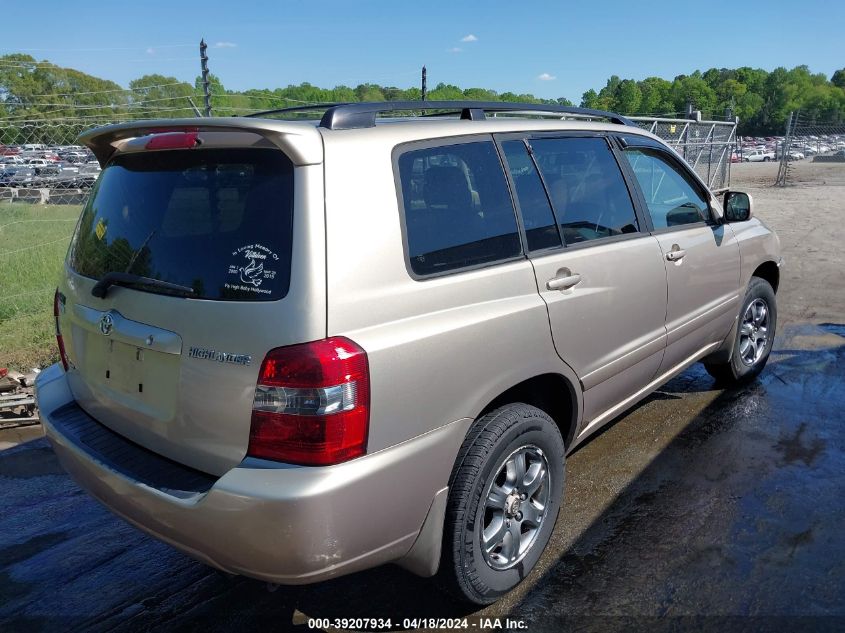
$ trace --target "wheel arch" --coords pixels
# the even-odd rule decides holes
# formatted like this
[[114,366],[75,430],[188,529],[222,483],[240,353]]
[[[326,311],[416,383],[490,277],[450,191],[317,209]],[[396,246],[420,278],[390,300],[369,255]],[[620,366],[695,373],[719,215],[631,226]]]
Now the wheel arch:
[[774,292],[777,293],[780,279],[780,271],[777,263],[771,260],[769,260],[759,264],[752,274],[752,277],[758,277],[763,279],[771,285]]
[[484,406],[479,413],[478,417],[507,404],[521,402],[539,408],[550,416],[559,427],[566,449],[571,445],[578,427],[580,402],[577,388],[570,379],[560,373],[544,373],[526,379],[504,390]]

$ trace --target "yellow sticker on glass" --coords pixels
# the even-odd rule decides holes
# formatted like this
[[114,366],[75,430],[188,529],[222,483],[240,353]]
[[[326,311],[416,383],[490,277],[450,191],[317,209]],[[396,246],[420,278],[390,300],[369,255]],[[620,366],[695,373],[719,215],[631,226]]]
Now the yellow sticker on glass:
[[95,233],[98,239],[102,240],[106,233],[107,228],[102,219],[98,221],[98,222],[95,228]]

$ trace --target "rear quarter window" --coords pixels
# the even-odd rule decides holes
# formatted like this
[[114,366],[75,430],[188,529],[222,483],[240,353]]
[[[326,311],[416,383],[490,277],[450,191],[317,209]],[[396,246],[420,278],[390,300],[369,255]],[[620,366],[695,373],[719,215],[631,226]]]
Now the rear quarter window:
[[496,263],[522,255],[522,249],[514,210],[500,159],[492,140],[407,150],[398,157],[398,169],[409,262],[414,275],[424,276]]
[[98,280],[110,272],[124,272],[191,287],[200,299],[259,301],[282,299],[289,288],[293,213],[293,165],[278,149],[210,149],[149,152],[119,155],[105,167],[89,199],[70,248],[68,262],[76,273]]

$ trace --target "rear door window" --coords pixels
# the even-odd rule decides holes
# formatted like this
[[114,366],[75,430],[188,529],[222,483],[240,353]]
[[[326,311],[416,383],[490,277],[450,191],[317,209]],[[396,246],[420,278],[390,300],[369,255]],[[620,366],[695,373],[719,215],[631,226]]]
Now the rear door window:
[[639,232],[639,227],[631,197],[619,167],[605,139],[593,137],[572,137],[568,138],[536,138],[530,140],[530,146],[549,193],[565,244],[571,245],[598,239]]
[[398,167],[409,260],[412,272],[420,276],[436,274],[464,268],[486,265],[520,256],[522,251],[515,214],[500,159],[492,140],[407,150],[398,157]]
[[[289,287],[293,213],[293,165],[281,151],[269,149],[209,149],[148,152],[119,155],[104,169],[84,210],[69,253],[69,264],[77,273],[98,280],[110,272],[128,273],[193,288],[197,299],[256,301],[278,300],[286,295]],[[165,292],[147,286],[146,291]]]
[[525,144],[521,139],[513,141],[504,141],[502,145],[514,187],[525,231],[528,250],[534,251],[561,246],[561,240],[553,213],[546,192]]

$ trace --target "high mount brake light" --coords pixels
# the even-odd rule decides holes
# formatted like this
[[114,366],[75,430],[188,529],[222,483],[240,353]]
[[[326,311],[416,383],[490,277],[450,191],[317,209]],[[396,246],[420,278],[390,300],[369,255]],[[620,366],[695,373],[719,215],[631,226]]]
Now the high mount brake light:
[[321,466],[340,463],[365,454],[368,434],[370,393],[367,352],[346,337],[334,337],[308,343],[273,349],[266,356],[261,367],[254,399],[248,455],[266,459],[304,465]]
[[178,131],[174,132],[165,132],[153,134],[150,139],[145,145],[145,149],[150,150],[175,149],[189,149],[195,147],[200,144],[197,131]]

